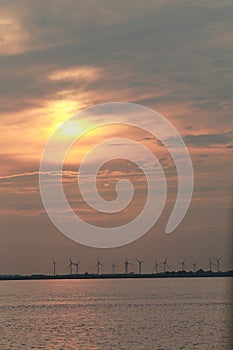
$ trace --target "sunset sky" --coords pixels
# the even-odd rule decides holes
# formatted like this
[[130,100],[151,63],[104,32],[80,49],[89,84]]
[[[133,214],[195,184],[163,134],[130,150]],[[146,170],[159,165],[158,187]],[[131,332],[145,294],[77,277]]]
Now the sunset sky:
[[[97,256],[101,257],[105,272],[110,272],[113,259],[121,272],[126,255],[133,264],[132,271],[137,269],[135,258],[145,258],[144,271],[152,272],[155,259],[161,261],[167,256],[170,269],[178,269],[181,260],[187,257],[187,269],[191,269],[191,263],[198,260],[199,266],[207,269],[209,257],[223,256],[222,267],[226,269],[231,267],[232,251],[232,178],[233,122],[232,113],[233,11],[232,0],[200,0],[193,1],[163,0],[121,0],[117,1],[97,0],[77,1],[45,0],[1,0],[0,5],[0,103],[1,107],[0,150],[0,274],[15,273],[52,273],[52,260],[56,260],[58,273],[66,273],[69,257],[75,260],[82,257],[81,272],[94,272]],[[123,224],[139,214],[146,197],[146,183],[143,173],[134,163],[118,160],[107,163],[100,171],[97,184],[101,195],[110,201],[115,198],[115,182],[123,178],[130,178],[135,188],[135,200],[120,214],[108,215],[96,213],[84,203],[76,186],[76,175],[81,159],[95,144],[113,138],[126,137],[140,142],[154,152],[160,161],[166,175],[168,187],[167,203],[157,224],[144,236],[130,245],[109,250],[89,248],[73,242],[61,234],[50,221],[43,208],[39,188],[39,165],[43,150],[49,138],[60,124],[84,108],[107,102],[129,102],[143,105],[157,111],[170,121],[182,136],[189,150],[192,159],[194,172],[194,192],[188,213],[173,234],[165,235],[165,228],[177,194],[177,174],[172,160],[168,152],[156,139],[138,129],[119,126],[112,128],[102,128],[84,135],[79,144],[75,144],[64,165],[64,189],[72,207],[83,219],[101,226],[115,226],[120,220]],[[111,116],[106,116],[106,121],[111,122]]]

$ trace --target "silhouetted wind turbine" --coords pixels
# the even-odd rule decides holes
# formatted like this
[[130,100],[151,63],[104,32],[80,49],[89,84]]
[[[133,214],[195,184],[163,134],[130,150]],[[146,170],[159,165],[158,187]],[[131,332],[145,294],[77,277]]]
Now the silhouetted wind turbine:
[[166,271],[166,267],[169,267],[167,263],[167,261],[168,257],[167,256],[161,264],[163,265],[163,270],[164,274]]
[[158,274],[158,267],[161,265],[157,263],[157,260],[155,260],[155,265],[154,266],[156,274]]
[[194,274],[196,271],[196,266],[198,263],[198,261],[197,261],[193,263],[192,262],[193,270]]
[[181,264],[181,271],[184,272],[185,270],[184,271],[185,267],[185,263],[186,259],[184,258],[182,262],[179,263],[180,266]]
[[137,263],[138,261],[139,269],[139,274],[141,274],[142,270],[142,265],[145,261],[145,259],[142,260],[136,259]]
[[95,267],[97,268],[97,273],[99,276],[100,272],[100,266],[104,267],[104,266],[100,261],[98,256],[97,261],[97,263]]
[[71,257],[69,259],[69,263],[68,267],[70,270],[70,275],[72,275],[72,269],[73,263]]
[[212,271],[212,266],[215,265],[212,261],[210,257],[209,259],[209,265],[208,263],[209,271],[213,272]]
[[56,274],[56,263],[53,259],[53,273],[55,277]]
[[130,265],[134,265],[128,261],[128,258],[126,258],[125,261],[125,274],[128,274],[128,266]]
[[218,258],[213,259],[216,261],[216,267],[218,273],[220,270],[220,261],[222,258],[222,256]]
[[79,265],[82,259],[80,259],[75,263],[72,264],[76,267],[76,275],[80,274],[79,273]]
[[115,269],[116,265],[115,262],[113,262],[112,267],[112,274],[115,274]]

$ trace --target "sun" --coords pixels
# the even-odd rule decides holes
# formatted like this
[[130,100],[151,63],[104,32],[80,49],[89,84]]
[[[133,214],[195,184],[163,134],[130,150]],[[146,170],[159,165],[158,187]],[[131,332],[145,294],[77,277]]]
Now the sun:
[[[48,124],[46,128],[47,133],[51,135],[55,132],[60,128],[60,136],[65,138],[74,136],[80,134],[85,128],[83,121],[71,120],[67,123],[66,121],[83,108],[82,104],[77,101],[72,100],[68,99],[64,99],[62,100],[57,100],[50,103],[47,108],[47,115],[49,115],[50,123],[49,127]],[[62,123],[66,122],[65,124]]]
[[85,127],[83,120],[82,122],[77,120],[70,120],[64,124],[60,126],[61,134],[62,135],[65,137],[72,137],[78,135],[79,135],[86,130],[86,125]]

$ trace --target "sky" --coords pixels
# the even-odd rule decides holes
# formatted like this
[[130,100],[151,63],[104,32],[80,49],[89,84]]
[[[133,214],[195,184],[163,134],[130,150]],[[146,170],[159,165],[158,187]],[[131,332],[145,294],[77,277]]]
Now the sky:
[[[222,269],[231,269],[232,249],[232,177],[233,122],[232,114],[233,10],[232,0],[203,0],[191,1],[165,0],[125,1],[89,0],[85,1],[67,0],[36,1],[32,0],[1,0],[0,5],[0,170],[0,274],[11,274],[52,273],[53,258],[57,263],[57,272],[66,274],[70,256],[74,261],[82,257],[81,272],[94,272],[98,255],[105,266],[103,272],[110,272],[113,259],[119,272],[123,271],[125,256],[133,263],[130,270],[137,271],[136,258],[146,258],[143,268],[145,272],[153,272],[155,259],[160,262],[167,256],[170,269],[179,270],[182,259],[186,258],[186,268],[191,270],[191,262],[198,261],[199,267],[207,268],[209,257],[222,257]],[[110,215],[97,213],[85,204],[76,185],[76,176],[81,160],[94,145],[112,138],[126,137],[141,143],[155,153],[165,171],[168,187],[167,202],[159,220],[143,237],[132,243],[122,247],[107,249],[90,248],[72,241],[63,235],[51,222],[43,207],[39,189],[39,165],[43,150],[49,138],[61,124],[73,115],[88,107],[107,102],[128,102],[143,105],[159,112],[177,129],[187,146],[193,163],[194,175],[194,191],[189,210],[181,223],[171,235],[165,234],[165,228],[177,195],[177,174],[174,163],[168,151],[150,134],[137,129],[119,125],[113,128],[103,127],[84,135],[67,156],[64,166],[63,187],[71,206],[84,220],[103,227],[112,227],[126,223],[139,214],[146,199],[147,190],[145,178],[141,169],[132,162],[119,159],[108,162],[99,170],[97,185],[100,195],[110,201],[116,198],[115,183],[124,178],[130,179],[135,188],[133,202],[122,212]],[[142,116],[135,115],[135,125]],[[111,123],[111,114],[104,119]],[[111,156],[110,146],[105,152]],[[91,118],[87,118],[85,123],[89,123]]]

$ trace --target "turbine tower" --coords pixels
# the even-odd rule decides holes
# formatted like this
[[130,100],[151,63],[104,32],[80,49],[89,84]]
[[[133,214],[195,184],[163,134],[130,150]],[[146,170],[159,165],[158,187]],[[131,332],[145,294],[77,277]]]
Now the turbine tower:
[[53,261],[53,274],[55,277],[56,273],[56,263],[54,259]]
[[185,267],[185,263],[186,259],[184,258],[182,262],[179,263],[180,266],[181,264],[181,271],[184,272],[185,270],[184,271]]
[[129,262],[127,257],[126,256],[125,263],[125,274],[128,274],[128,267],[129,265],[133,265],[133,264]]
[[139,269],[139,274],[141,274],[142,270],[142,265],[145,261],[145,259],[142,260],[136,259],[137,263],[138,261]]
[[166,273],[166,267],[169,267],[167,263],[167,261],[168,257],[167,256],[161,264],[163,265],[163,272]]
[[79,273],[79,265],[82,259],[80,259],[75,263],[72,264],[76,267],[76,275],[80,274]]
[[198,261],[197,261],[193,263],[192,262],[193,270],[194,274],[196,271],[196,267],[198,263]]
[[209,258],[209,264],[207,266],[209,267],[209,271],[212,272],[212,266],[216,264],[210,259],[212,258]]
[[154,268],[157,275],[158,273],[158,267],[161,265],[157,263],[157,260],[155,260],[155,263]]
[[112,274],[115,274],[115,270],[116,266],[115,262],[113,260],[112,269]]
[[68,267],[70,270],[70,275],[74,274],[73,273],[72,269],[73,263],[71,257],[69,259],[69,263]]
[[99,256],[97,259],[97,264],[95,266],[97,269],[97,273],[99,276],[100,272],[100,266],[104,267],[104,266],[100,261]]
[[214,259],[216,262],[216,266],[217,272],[220,272],[220,262],[222,258],[222,256]]

